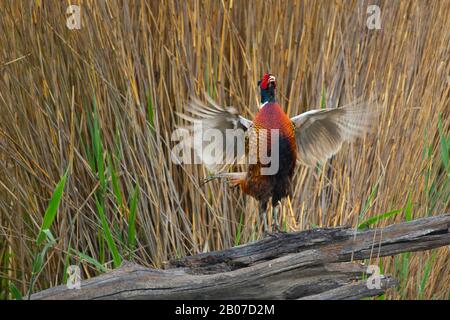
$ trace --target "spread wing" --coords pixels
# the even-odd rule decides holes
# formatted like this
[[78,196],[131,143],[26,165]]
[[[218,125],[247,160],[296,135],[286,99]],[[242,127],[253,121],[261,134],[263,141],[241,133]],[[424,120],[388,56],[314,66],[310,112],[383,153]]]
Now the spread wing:
[[[238,146],[245,147],[245,132],[252,126],[253,122],[241,116],[234,107],[223,107],[218,105],[212,98],[205,94],[207,104],[192,96],[186,111],[191,115],[177,113],[180,117],[188,122],[189,137],[185,141],[194,152],[196,156],[200,158],[201,162],[212,172],[217,172],[223,169],[226,165],[234,162],[237,156],[243,156],[243,153],[237,151]],[[238,151],[242,151],[241,147]]]
[[340,108],[312,110],[296,116],[291,119],[295,126],[295,138],[300,161],[307,165],[313,166],[319,162],[323,162],[339,151],[344,141],[351,141],[369,131],[376,125],[376,119],[380,110],[379,106],[371,102],[355,102]]

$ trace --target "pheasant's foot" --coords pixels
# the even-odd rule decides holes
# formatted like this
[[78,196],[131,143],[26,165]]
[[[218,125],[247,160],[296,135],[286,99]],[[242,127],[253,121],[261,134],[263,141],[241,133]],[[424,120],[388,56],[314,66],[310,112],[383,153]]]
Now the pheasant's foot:
[[280,227],[278,223],[279,222],[274,221],[272,225],[272,231],[275,233],[281,233],[283,232]]

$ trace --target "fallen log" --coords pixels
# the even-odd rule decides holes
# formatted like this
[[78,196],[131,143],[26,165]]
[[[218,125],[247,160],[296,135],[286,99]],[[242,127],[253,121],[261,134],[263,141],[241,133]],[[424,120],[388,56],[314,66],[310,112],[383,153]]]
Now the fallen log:
[[387,289],[396,285],[396,280],[388,276],[379,275],[379,286],[374,288],[369,286],[364,278],[371,276],[366,274],[367,267],[353,261],[394,255],[404,252],[427,250],[450,244],[450,214],[444,214],[391,225],[380,229],[357,230],[347,227],[314,229],[300,232],[273,234],[261,240],[228,249],[190,256],[169,263],[164,270],[152,269],[128,262],[108,273],[83,281],[80,289],[68,289],[65,284],[32,294],[31,299],[278,299],[357,299],[379,295]]

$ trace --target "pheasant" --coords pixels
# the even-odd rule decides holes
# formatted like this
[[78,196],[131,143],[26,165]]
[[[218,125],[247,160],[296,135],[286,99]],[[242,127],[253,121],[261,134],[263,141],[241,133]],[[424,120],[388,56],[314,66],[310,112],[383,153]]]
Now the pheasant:
[[[193,115],[179,114],[182,118],[190,122],[191,141],[190,146],[197,155],[201,157],[204,144],[192,143],[194,134],[202,135],[206,130],[211,129],[219,130],[223,134],[240,130],[245,133],[249,153],[257,153],[255,162],[248,163],[246,172],[224,172],[223,157],[229,157],[230,150],[235,152],[234,140],[216,141],[210,142],[220,150],[214,156],[203,155],[202,161],[210,171],[215,172],[207,181],[217,178],[227,178],[233,186],[238,186],[246,194],[258,200],[266,232],[268,231],[267,220],[267,208],[270,200],[273,208],[273,229],[279,231],[278,218],[279,202],[284,198],[292,195],[291,187],[297,161],[311,167],[325,161],[338,152],[345,141],[350,141],[370,130],[374,124],[374,120],[378,113],[378,108],[371,103],[357,102],[338,108],[311,110],[290,118],[283,110],[277,101],[275,95],[277,85],[275,77],[266,73],[258,83],[261,99],[259,109],[252,121],[241,116],[234,107],[220,107],[212,98],[206,95],[207,105],[196,98],[192,98],[187,110]],[[278,170],[270,174],[262,174],[262,171],[270,165],[261,161],[260,153],[263,146],[268,154],[274,153],[279,162]],[[272,137],[272,130],[278,133],[276,141]]]

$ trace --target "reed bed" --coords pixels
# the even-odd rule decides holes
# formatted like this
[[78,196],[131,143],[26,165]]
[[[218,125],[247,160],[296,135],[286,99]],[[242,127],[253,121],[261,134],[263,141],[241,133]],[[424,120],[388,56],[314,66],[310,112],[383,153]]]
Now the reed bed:
[[[161,267],[169,259],[244,243],[259,238],[263,229],[257,225],[257,203],[221,182],[201,183],[208,173],[199,165],[177,165],[170,160],[172,131],[183,122],[175,114],[184,111],[189,95],[207,92],[223,105],[234,105],[245,117],[252,117],[257,110],[258,100],[257,80],[268,70],[277,76],[279,102],[291,116],[319,106],[335,107],[360,97],[376,96],[383,108],[376,131],[346,146],[324,166],[313,169],[299,167],[294,180],[294,196],[282,205],[282,225],[288,231],[343,225],[357,226],[371,218],[369,227],[379,227],[401,221],[448,212],[450,187],[449,147],[450,143],[450,1],[440,1],[196,1],[25,1],[5,0],[0,11],[0,299],[10,299],[66,282],[68,265],[79,265],[84,279],[117,267],[125,258],[152,267]],[[446,299],[450,297],[448,247],[425,252],[382,258],[375,256],[367,263],[379,265],[384,273],[392,274],[400,280],[400,286],[380,298],[390,299]],[[69,30],[66,25],[68,4],[78,4],[81,9],[81,29]],[[377,4],[381,10],[381,29],[368,29],[366,24],[369,4]]]

